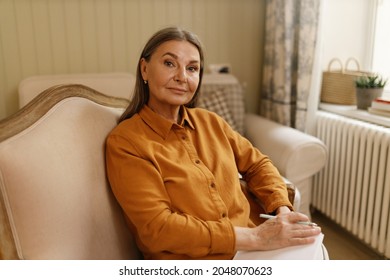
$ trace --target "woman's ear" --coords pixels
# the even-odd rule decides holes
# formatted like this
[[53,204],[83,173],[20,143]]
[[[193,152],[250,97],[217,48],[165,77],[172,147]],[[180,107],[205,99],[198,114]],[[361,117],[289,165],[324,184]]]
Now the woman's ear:
[[146,58],[141,58],[140,63],[140,70],[143,80],[145,81],[149,80],[147,78],[147,66],[148,62],[144,59]]

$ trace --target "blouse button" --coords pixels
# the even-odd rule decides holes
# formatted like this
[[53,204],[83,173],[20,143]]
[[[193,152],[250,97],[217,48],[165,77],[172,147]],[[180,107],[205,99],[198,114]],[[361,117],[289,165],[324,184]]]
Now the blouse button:
[[186,140],[186,136],[183,135],[181,138],[183,139],[181,140]]
[[213,188],[215,188],[215,183],[211,183],[210,187]]
[[200,164],[200,160],[198,159],[196,160],[195,161],[196,164]]
[[222,213],[222,218],[225,218],[227,216],[226,213]]

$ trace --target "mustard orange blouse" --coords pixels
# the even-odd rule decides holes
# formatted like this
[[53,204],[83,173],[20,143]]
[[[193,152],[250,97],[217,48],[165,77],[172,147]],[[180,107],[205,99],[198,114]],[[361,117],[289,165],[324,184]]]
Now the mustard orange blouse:
[[145,259],[231,259],[235,253],[235,241],[234,226],[251,227],[255,225],[249,219],[249,204],[241,189],[238,174],[242,174],[249,187],[264,204],[266,212],[274,212],[278,207],[286,205],[292,207],[288,199],[286,187],[281,177],[269,158],[253,147],[248,140],[233,130],[222,118],[215,114],[200,108],[181,108],[181,125],[172,123],[152,111],[147,105],[131,118],[120,123],[108,136],[106,148],[106,160],[108,177],[112,190],[123,210],[130,228]]

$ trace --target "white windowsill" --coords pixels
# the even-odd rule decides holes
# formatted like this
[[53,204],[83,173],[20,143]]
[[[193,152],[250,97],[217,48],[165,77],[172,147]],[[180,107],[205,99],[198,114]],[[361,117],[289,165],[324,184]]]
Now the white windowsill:
[[320,103],[319,108],[321,110],[341,115],[343,116],[352,118],[364,121],[383,126],[388,127],[390,127],[390,118],[372,114],[365,110],[361,110],[357,109],[357,107],[353,105],[340,105],[325,103]]

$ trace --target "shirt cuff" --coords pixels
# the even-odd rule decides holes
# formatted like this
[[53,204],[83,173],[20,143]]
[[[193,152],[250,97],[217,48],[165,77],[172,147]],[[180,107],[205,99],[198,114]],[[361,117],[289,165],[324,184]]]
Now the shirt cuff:
[[235,254],[235,236],[233,226],[227,218],[224,218],[216,222],[209,221],[207,222],[211,235],[211,254]]
[[266,202],[265,204],[266,206],[264,210],[268,213],[272,213],[276,211],[279,207],[284,206],[286,206],[290,208],[290,210],[293,210],[293,207],[289,201],[289,200],[284,198],[284,197],[277,194],[271,194],[269,198]]

